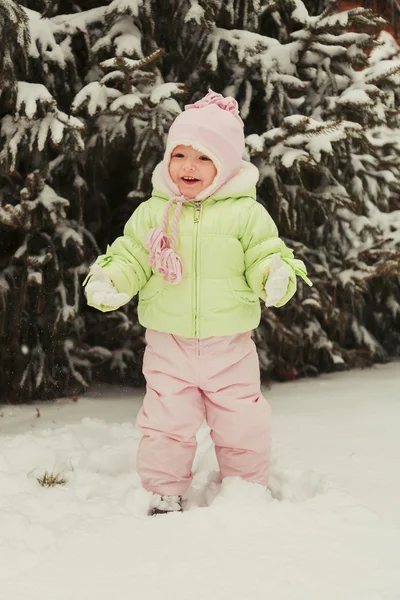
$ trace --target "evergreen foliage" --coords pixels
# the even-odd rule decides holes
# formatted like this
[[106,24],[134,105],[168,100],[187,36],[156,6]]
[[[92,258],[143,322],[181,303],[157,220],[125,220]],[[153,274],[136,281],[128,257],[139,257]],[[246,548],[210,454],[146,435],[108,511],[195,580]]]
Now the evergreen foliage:
[[10,401],[37,397],[48,398],[61,394],[75,385],[82,388],[90,378],[92,364],[107,354],[106,350],[87,346],[82,342],[85,325],[79,309],[82,303],[81,282],[87,258],[98,247],[84,224],[79,172],[77,158],[84,149],[82,122],[59,109],[57,101],[53,95],[62,84],[52,75],[68,72],[66,59],[49,23],[40,19],[40,15],[9,1],[1,3],[1,31],[6,33],[7,44],[1,57],[0,70],[2,77],[0,104],[1,127],[0,132],[0,238],[1,242],[0,269],[0,388]]
[[153,0],[131,0],[59,2],[0,0],[0,30],[4,43],[0,52],[0,383],[2,392],[17,399],[60,395],[99,376],[109,381],[138,382],[143,344],[142,331],[137,323],[135,303],[113,313],[101,314],[86,307],[80,283],[94,257],[120,233],[129,215],[151,192],[151,172],[162,156],[166,131],[184,103],[195,101],[209,89],[237,97],[246,128],[248,157],[260,168],[259,199],[272,214],[285,240],[306,263],[315,286],[310,290],[299,283],[299,292],[288,306],[278,310],[263,309],[262,322],[256,334],[263,374],[285,379],[380,361],[400,353],[400,213],[399,108],[400,58],[398,46],[388,33],[379,34],[386,21],[364,7],[337,14],[340,2],[288,0],[195,0],[160,3]]
[[[148,198],[151,191],[151,173],[162,158],[164,139],[171,122],[181,110],[176,100],[185,91],[178,82],[165,83],[155,65],[163,52],[150,40],[142,41],[140,19],[147,23],[150,17],[148,8],[139,1],[130,3],[115,1],[101,13],[93,35],[89,26],[87,31],[90,41],[90,59],[86,83],[73,100],[72,111],[86,123],[86,150],[83,167],[89,192],[87,223],[90,229],[100,241],[103,249],[122,232],[123,226],[140,202]],[[141,329],[137,324],[136,301],[129,306],[113,313],[100,314],[90,308],[86,311],[89,324],[89,342],[102,345],[111,351],[111,360],[105,364],[101,376],[110,381],[124,380],[130,383],[137,382],[140,377],[143,342]]]

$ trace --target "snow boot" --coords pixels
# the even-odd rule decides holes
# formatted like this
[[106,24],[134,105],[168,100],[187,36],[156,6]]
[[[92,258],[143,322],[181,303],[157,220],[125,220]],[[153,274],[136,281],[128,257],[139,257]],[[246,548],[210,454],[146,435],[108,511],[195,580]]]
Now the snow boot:
[[173,512],[182,512],[182,497],[179,495],[165,495],[153,494],[153,496],[150,508],[149,515],[152,516],[160,514],[165,514]]

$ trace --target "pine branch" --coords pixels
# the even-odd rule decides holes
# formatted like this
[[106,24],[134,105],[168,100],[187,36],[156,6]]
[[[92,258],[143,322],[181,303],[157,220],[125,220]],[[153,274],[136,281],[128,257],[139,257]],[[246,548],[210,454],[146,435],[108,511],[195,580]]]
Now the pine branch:
[[384,73],[380,75],[375,77],[371,77],[366,79],[366,83],[369,84],[377,85],[381,83],[396,74],[400,73],[400,61],[397,66],[393,67]]
[[121,56],[116,57],[102,61],[99,65],[101,68],[106,69],[120,70],[126,72],[131,72],[136,69],[139,69],[149,64],[160,57],[165,51],[164,49],[160,48],[146,57],[136,60]]

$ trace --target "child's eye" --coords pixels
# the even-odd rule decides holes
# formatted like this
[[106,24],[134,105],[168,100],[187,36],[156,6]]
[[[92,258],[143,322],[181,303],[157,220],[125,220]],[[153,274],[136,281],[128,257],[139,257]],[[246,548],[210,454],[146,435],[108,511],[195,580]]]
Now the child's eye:
[[176,158],[182,158],[185,156],[181,153],[176,153],[171,157]]
[[202,156],[201,155],[200,160],[205,161],[210,161],[210,158],[206,156]]

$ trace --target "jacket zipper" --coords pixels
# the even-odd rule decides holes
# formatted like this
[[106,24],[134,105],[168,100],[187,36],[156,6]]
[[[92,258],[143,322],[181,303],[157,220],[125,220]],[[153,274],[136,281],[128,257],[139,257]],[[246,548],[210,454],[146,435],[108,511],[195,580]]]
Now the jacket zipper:
[[198,312],[199,308],[198,293],[198,234],[200,217],[201,207],[201,201],[195,201],[195,212],[194,217],[195,231],[194,266],[193,272],[194,284],[194,334],[197,339],[198,336]]

